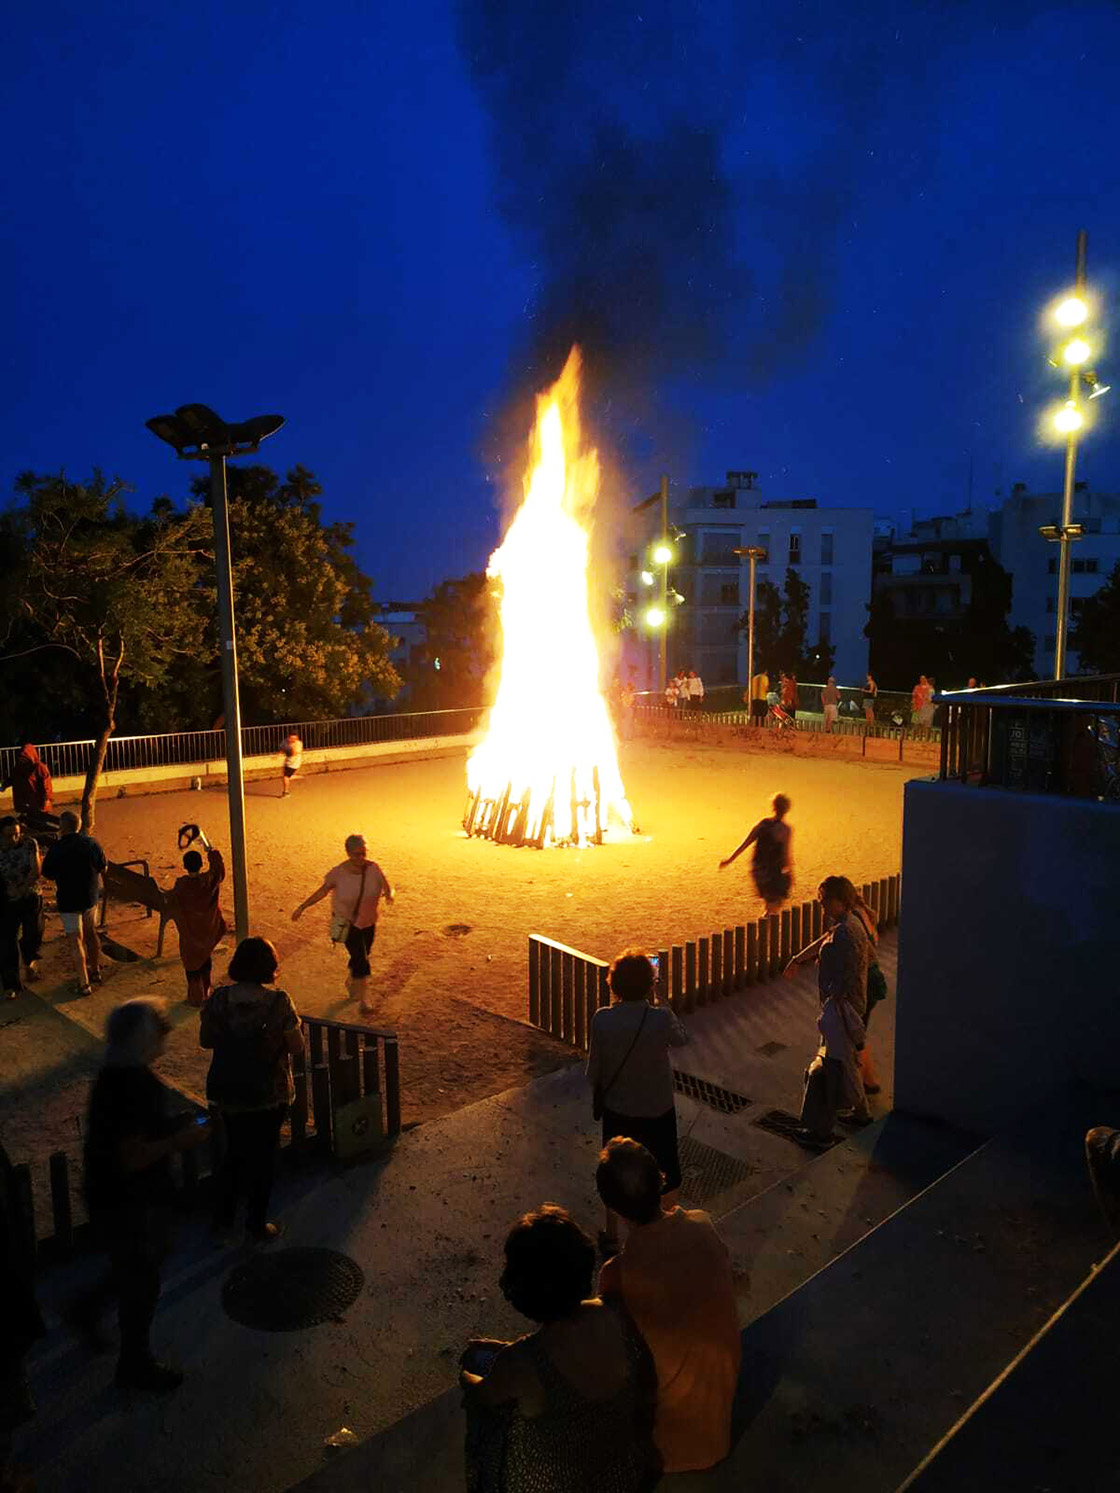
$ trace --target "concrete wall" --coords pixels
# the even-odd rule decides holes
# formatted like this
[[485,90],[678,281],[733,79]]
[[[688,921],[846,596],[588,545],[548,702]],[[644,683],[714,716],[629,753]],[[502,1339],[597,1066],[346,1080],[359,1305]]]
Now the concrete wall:
[[1078,1081],[1101,1087],[1117,1084],[1117,942],[1120,931],[1120,808],[1100,803],[912,780],[904,790],[903,886],[897,991],[895,1101],[897,1108],[990,1134],[1061,1085]]
[[[451,736],[413,739],[304,751],[300,776],[410,761],[465,755],[482,737],[481,731]],[[163,766],[103,773],[98,790],[99,799],[175,791],[190,788],[196,778],[202,787],[226,786],[227,778],[225,760]],[[245,781],[280,777],[281,756],[277,754],[244,757],[243,774]],[[53,778],[55,806],[80,801],[85,775]]]

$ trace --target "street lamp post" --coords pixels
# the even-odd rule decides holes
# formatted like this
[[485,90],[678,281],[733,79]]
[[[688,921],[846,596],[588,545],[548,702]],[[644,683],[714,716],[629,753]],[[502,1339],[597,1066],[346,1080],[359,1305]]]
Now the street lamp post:
[[[1068,626],[1071,561],[1071,543],[1076,536],[1071,532],[1073,511],[1078,433],[1082,421],[1069,419],[1066,444],[1061,525],[1059,550],[1057,620],[1056,624],[1054,678],[1059,681],[1065,677]],[[1077,239],[1074,299],[1083,304],[1086,279],[1087,233],[1083,229]],[[1079,363],[1070,363],[1070,389],[1068,411],[1076,413],[1081,374]]]
[[748,689],[752,688],[754,675],[754,625],[756,582],[756,566],[758,562],[766,563],[769,553],[764,547],[751,546],[743,548],[737,548],[733,551],[737,556],[746,557],[749,563],[748,608]]
[[226,471],[227,457],[256,453],[262,440],[279,430],[285,421],[281,416],[259,416],[236,425],[228,425],[206,406],[194,404],[181,407],[173,415],[156,416],[146,422],[148,429],[174,447],[179,458],[205,460],[209,462],[216,563],[219,637],[224,712],[236,937],[239,942],[248,936],[249,925],[242,751]]

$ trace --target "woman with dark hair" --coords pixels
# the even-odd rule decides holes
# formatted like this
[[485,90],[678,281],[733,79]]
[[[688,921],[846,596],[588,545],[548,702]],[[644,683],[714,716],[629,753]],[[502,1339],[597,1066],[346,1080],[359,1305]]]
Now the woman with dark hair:
[[818,1052],[806,1071],[798,1139],[817,1149],[834,1142],[833,1127],[838,1116],[860,1126],[871,1122],[860,1070],[860,1053],[866,1041],[867,989],[871,947],[866,925],[858,912],[862,899],[848,877],[829,876],[820,885],[818,892],[827,927],[825,934],[793,958],[783,972],[788,979],[798,967],[814,959],[819,961],[818,986],[821,1006],[818,1024],[821,1039]]
[[290,1057],[303,1050],[300,1019],[289,994],[272,987],[279,966],[276,951],[270,940],[252,936],[240,942],[229,967],[230,984],[215,989],[201,1013],[200,1046],[214,1050],[207,1078],[207,1098],[225,1121],[227,1151],[215,1185],[213,1224],[217,1240],[224,1243],[233,1226],[240,1193],[246,1194],[248,1234],[261,1243],[279,1237],[283,1227],[267,1218],[281,1125],[294,1094]]
[[788,796],[778,793],[772,800],[773,815],[759,821],[736,850],[718,864],[720,870],[727,868],[750,846],[754,845],[752,875],[759,895],[765,903],[767,915],[773,915],[780,911],[791,890],[793,870],[792,857],[792,828],[784,821],[792,805]]
[[[687,1030],[669,1006],[658,1003],[655,967],[643,950],[627,949],[616,957],[607,975],[613,1003],[596,1011],[592,1021],[586,1073],[593,1089],[596,1118],[601,1118],[603,1146],[618,1135],[639,1141],[653,1154],[663,1174],[663,1207],[672,1208],[681,1182],[672,1064],[668,1049],[689,1043]],[[618,1217],[608,1207],[599,1243],[605,1258],[618,1251],[619,1243]]]
[[460,1380],[467,1420],[466,1463],[468,1493],[628,1493],[654,1488],[662,1470],[653,1442],[656,1377],[650,1353],[625,1311],[593,1296],[595,1245],[564,1209],[547,1204],[520,1219],[507,1236],[500,1290],[513,1308],[539,1325],[536,1331],[511,1343],[487,1339],[472,1340],[462,1355]]

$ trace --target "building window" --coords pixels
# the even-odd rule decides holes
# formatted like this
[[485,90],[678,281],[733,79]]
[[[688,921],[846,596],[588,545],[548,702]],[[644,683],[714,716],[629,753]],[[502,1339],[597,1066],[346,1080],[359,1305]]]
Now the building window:
[[820,604],[823,606],[830,606],[833,600],[832,593],[832,576],[831,572],[826,572],[822,574],[820,582]]
[[960,572],[961,568],[961,557],[958,553],[949,556],[949,570],[951,574],[956,574]]
[[[755,542],[757,546],[767,551],[767,557],[769,557],[770,535],[769,531],[763,531],[759,533]],[[766,561],[757,562],[763,565]]]
[[1075,573],[1098,573],[1098,560],[1094,558],[1085,558],[1072,560],[1072,571]]
[[1098,565],[1099,563],[1097,558],[1089,558],[1084,561],[1084,565],[1085,573],[1098,573]]
[[823,644],[829,644],[831,637],[831,613],[822,611],[819,616],[819,641]]
[[734,509],[736,505],[735,491],[731,490],[724,490],[713,492],[713,507],[723,509]]
[[739,586],[737,581],[723,583],[721,587],[721,604],[739,605]]
[[788,563],[791,566],[799,566],[801,563],[801,535],[798,531],[790,534],[789,540]]
[[834,562],[834,536],[831,532],[826,532],[821,534],[821,558],[820,562],[822,566],[831,566]]
[[1070,614],[1075,616],[1081,613],[1088,598],[1082,597],[1071,597],[1070,602]]
[[1050,558],[1048,562],[1048,574],[1053,575],[1057,573],[1057,558]]

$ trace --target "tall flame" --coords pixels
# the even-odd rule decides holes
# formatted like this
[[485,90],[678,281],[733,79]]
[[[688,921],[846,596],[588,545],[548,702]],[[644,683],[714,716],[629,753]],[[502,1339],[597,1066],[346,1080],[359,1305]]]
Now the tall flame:
[[601,839],[610,814],[629,829],[633,820],[623,787],[609,713],[599,685],[599,661],[588,604],[588,530],[584,526],[598,494],[599,469],[596,450],[582,450],[579,414],[580,357],[574,347],[558,382],[539,397],[524,499],[500,546],[493,554],[486,574],[499,581],[502,648],[500,680],[486,736],[468,759],[466,831],[517,844],[581,844]]

